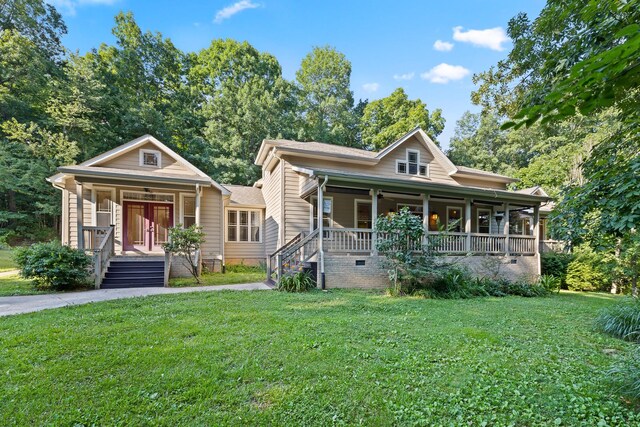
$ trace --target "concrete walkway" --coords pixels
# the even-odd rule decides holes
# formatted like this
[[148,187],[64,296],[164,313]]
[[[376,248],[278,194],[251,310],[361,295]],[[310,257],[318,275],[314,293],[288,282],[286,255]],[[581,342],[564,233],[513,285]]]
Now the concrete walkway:
[[47,309],[104,301],[153,295],[228,290],[271,290],[269,286],[263,283],[249,283],[243,284],[210,286],[175,288],[137,288],[92,290],[88,291],[37,295],[0,297],[0,317],[5,316],[39,311]]

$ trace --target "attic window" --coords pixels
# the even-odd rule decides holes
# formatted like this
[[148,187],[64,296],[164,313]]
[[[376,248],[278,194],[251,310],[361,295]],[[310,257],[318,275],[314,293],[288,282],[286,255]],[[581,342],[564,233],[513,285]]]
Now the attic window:
[[148,150],[142,149],[144,150],[140,150],[140,166],[161,167],[161,155],[160,151],[154,150]]
[[420,162],[420,152],[415,150],[407,150],[405,159],[400,159],[396,160],[396,173],[398,174],[418,176],[429,177],[429,169],[428,164]]

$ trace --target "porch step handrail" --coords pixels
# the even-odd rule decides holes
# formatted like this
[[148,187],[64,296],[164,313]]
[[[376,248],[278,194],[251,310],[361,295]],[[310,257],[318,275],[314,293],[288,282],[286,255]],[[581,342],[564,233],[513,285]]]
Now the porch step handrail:
[[[269,264],[268,279],[277,283],[283,275],[285,269],[292,270],[299,268],[301,264],[309,261],[318,251],[318,228],[311,233],[302,238],[303,233],[301,233],[278,250],[271,256],[275,256],[275,264],[270,256]],[[274,264],[276,268],[273,268]]]
[[114,227],[110,226],[111,227],[92,227],[98,229],[107,229],[106,233],[103,237],[98,247],[96,248],[90,249],[93,253],[94,275],[94,283],[96,290],[100,287],[104,275],[107,269],[110,258],[115,254]]
[[304,238],[304,232],[301,232],[292,239],[276,250],[276,251],[269,255],[268,259],[267,272],[267,278],[268,280],[272,279],[272,275],[274,271],[274,266],[277,270],[277,263],[278,255],[297,243]]

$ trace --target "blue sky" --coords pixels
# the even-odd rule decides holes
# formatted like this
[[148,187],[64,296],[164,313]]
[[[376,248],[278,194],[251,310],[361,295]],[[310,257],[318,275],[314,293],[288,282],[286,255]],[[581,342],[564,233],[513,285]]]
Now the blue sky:
[[358,1],[211,0],[207,1],[135,0],[47,0],[60,10],[69,29],[63,43],[69,48],[83,53],[103,42],[112,43],[113,18],[120,10],[133,11],[136,20],[143,30],[159,31],[184,51],[197,51],[209,45],[212,39],[227,38],[246,40],[258,49],[275,55],[281,64],[285,78],[293,79],[302,59],[314,46],[332,45],[345,54],[352,64],[351,80],[355,98],[377,99],[389,95],[396,87],[403,87],[411,98],[420,98],[432,109],[441,108],[447,121],[445,131],[438,138],[446,148],[458,120],[465,110],[478,111],[470,102],[470,94],[474,87],[471,78],[474,73],[485,70],[506,56],[511,46],[504,33],[508,20],[519,12],[526,12],[533,19],[545,4],[544,0]]

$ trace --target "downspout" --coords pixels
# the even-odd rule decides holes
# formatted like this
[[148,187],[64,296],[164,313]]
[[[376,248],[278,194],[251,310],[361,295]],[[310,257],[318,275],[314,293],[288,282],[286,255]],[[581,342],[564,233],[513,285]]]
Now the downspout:
[[324,182],[319,185],[318,198],[318,242],[318,248],[320,264],[320,275],[321,289],[325,291],[325,270],[324,257],[323,242],[324,238],[323,227],[323,200],[324,200],[323,196],[326,185],[328,181],[328,177],[329,176],[325,175]]

